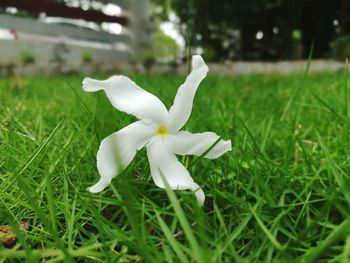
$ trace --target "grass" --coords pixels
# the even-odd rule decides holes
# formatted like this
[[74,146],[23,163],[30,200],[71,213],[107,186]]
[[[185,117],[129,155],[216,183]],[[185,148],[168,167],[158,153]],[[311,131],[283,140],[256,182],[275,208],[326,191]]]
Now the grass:
[[[40,260],[50,262],[274,262],[350,262],[350,150],[349,128],[350,124],[349,87],[345,73],[281,76],[273,75],[229,78],[210,76],[203,82],[196,96],[192,115],[185,129],[195,132],[214,131],[223,138],[233,140],[233,151],[214,161],[191,156],[188,160],[188,168],[197,183],[203,188],[207,198],[204,208],[199,208],[192,192],[188,191],[174,192],[157,188],[151,179],[145,150],[141,151],[125,172],[113,180],[112,184],[100,194],[91,194],[85,190],[99,179],[94,159],[100,142],[106,136],[132,122],[133,118],[117,111],[111,106],[103,93],[82,93],[80,76],[15,79],[8,78],[0,80],[0,225],[11,225],[19,240],[11,250],[0,245],[0,262],[36,262]],[[183,77],[134,75],[133,79],[141,86],[160,97],[169,108]],[[20,221],[29,221],[33,228],[26,233],[16,228]]]

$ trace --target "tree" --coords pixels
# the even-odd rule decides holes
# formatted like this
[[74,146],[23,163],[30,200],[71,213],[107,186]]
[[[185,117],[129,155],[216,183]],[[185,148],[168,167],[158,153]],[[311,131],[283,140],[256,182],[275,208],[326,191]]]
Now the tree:
[[[346,33],[347,24],[346,7],[349,0],[336,1],[328,0],[295,0],[291,1],[273,0],[223,0],[214,2],[210,0],[191,0],[185,1],[173,0],[170,7],[176,12],[182,22],[192,34],[192,44],[199,44],[205,48],[211,48],[215,53],[218,59],[236,58],[249,60],[254,59],[272,60],[279,59],[289,59],[308,56],[308,50],[314,42],[314,57],[324,57],[329,51],[329,44],[337,35],[334,21],[341,21],[342,33]],[[237,30],[240,34],[240,40],[234,40],[233,36]],[[236,53],[232,52],[233,47],[239,48]]]

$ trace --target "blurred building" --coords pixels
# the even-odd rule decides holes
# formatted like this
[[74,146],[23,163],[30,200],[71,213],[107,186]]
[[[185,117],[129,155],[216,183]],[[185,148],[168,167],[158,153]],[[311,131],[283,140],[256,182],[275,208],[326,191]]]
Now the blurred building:
[[56,71],[60,73],[93,69],[100,70],[122,68],[135,62],[143,49],[151,44],[150,32],[151,28],[148,11],[148,0],[113,0],[109,1],[105,0],[88,1],[70,0],[65,1],[41,0],[32,1],[20,0],[1,0],[0,5],[0,50],[1,54],[0,61],[0,68],[1,72],[15,71],[17,67],[25,68],[30,73],[35,73],[39,71],[50,73]]

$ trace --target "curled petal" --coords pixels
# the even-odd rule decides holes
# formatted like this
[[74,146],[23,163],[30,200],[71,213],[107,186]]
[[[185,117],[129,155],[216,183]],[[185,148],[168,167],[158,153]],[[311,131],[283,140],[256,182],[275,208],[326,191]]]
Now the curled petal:
[[200,186],[198,184],[194,183],[191,190],[194,191],[196,198],[198,202],[202,207],[203,205],[205,200],[205,196],[204,192]]
[[218,143],[219,136],[212,132],[197,133],[193,134],[189,132],[184,131],[180,131],[173,135],[169,136],[169,140],[172,146],[174,153],[181,155],[192,155],[199,156],[206,152],[208,149],[216,143],[214,147],[204,156],[205,158],[214,159],[219,157],[228,151],[232,150],[231,140],[220,140]]
[[142,148],[153,135],[154,131],[151,127],[147,126],[140,121],[133,123],[114,133],[105,138],[101,143],[97,155],[97,165],[98,171],[101,177],[97,184],[94,185],[88,189],[91,192],[99,192],[109,185],[112,179],[119,174],[127,167],[134,157],[137,151]]
[[205,198],[203,190],[195,183],[187,170],[177,159],[175,155],[168,146],[162,139],[158,139],[151,142],[147,147],[147,153],[150,165],[151,173],[153,179],[156,185],[161,188],[165,188],[162,178],[161,173],[162,173],[169,184],[170,188],[174,190],[186,190],[186,189],[194,191],[197,199],[200,204],[203,205]]
[[175,98],[174,103],[170,109],[169,112],[168,126],[171,131],[176,131],[180,130],[187,121],[190,115],[192,110],[193,100],[197,89],[202,80],[204,79],[208,71],[208,68],[201,56],[195,54],[192,58],[192,71],[187,77],[185,81],[179,88]]
[[112,105],[119,110],[135,116],[136,117],[141,120],[151,120],[159,124],[164,124],[168,114],[167,110],[163,103],[155,96],[139,87],[131,80],[125,76],[113,76],[108,79],[102,81],[89,78],[85,78],[83,81],[83,89],[88,92],[95,92],[100,90],[104,90]]

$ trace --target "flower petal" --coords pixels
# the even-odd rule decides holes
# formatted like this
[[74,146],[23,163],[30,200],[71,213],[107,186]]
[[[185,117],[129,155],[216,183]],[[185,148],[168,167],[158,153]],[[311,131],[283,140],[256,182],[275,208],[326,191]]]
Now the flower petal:
[[170,186],[174,190],[184,190],[188,189],[194,191],[198,201],[202,206],[204,202],[205,196],[203,190],[195,183],[187,170],[177,159],[175,155],[171,150],[164,140],[160,139],[154,139],[147,147],[147,153],[150,164],[151,172],[152,177],[156,185],[161,188],[165,188],[162,178],[161,173],[163,174]]
[[112,179],[123,171],[127,167],[134,157],[137,151],[143,147],[146,143],[154,135],[154,129],[144,124],[140,121],[137,121],[110,135],[101,142],[97,155],[97,165],[98,171],[101,177],[98,183],[89,188],[89,191],[94,193],[99,192],[109,185]]
[[187,121],[190,115],[192,110],[193,100],[197,89],[202,80],[204,79],[208,71],[208,68],[201,56],[195,54],[192,58],[192,71],[187,77],[185,81],[179,88],[177,93],[173,104],[169,111],[168,126],[171,131],[176,131],[180,130]]
[[104,90],[112,105],[119,110],[135,116],[136,117],[141,120],[151,120],[159,124],[164,124],[168,114],[167,110],[163,103],[154,95],[142,89],[131,80],[125,76],[113,76],[108,79],[102,81],[89,78],[85,78],[83,81],[83,89],[88,92],[95,92],[100,90]]
[[[219,136],[212,132],[197,133],[193,134],[185,131],[181,131],[169,136],[168,140],[169,140],[172,146],[173,150],[175,154],[184,155],[194,155],[199,156],[206,152],[219,138]],[[211,159],[214,159],[219,157],[228,151],[232,150],[231,140],[221,140],[203,157]]]

